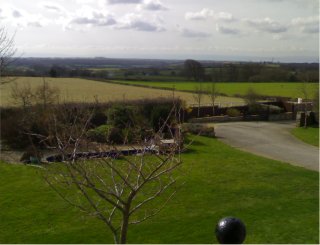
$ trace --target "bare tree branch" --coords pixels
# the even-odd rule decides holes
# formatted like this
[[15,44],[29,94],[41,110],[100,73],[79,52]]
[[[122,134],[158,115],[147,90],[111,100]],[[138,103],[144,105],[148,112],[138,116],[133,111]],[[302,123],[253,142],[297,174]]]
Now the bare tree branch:
[[[126,145],[120,146],[135,149],[136,155],[128,155],[123,153],[113,145],[110,153],[101,158],[89,160],[81,157],[85,154],[81,152],[88,142],[86,135],[90,122],[92,113],[88,115],[80,111],[71,117],[68,111],[62,112],[60,106],[60,111],[54,115],[49,127],[53,135],[41,138],[44,140],[53,139],[62,158],[62,165],[51,164],[47,166],[48,174],[53,178],[45,178],[48,183],[63,200],[89,214],[97,217],[104,222],[113,234],[115,243],[125,243],[127,238],[127,231],[130,224],[137,224],[158,214],[177,191],[172,192],[168,198],[158,207],[149,208],[151,202],[161,196],[176,184],[177,180],[172,173],[177,168],[181,165],[180,156],[176,158],[176,154],[180,155],[180,132],[177,139],[168,123],[172,113],[176,113],[176,108],[173,108],[157,134],[162,136],[165,129],[168,135],[176,140],[167,150],[159,153],[150,150],[151,142],[140,142],[137,148]],[[142,219],[131,221],[131,215],[139,216],[147,206],[148,208]]]
[[11,35],[10,37],[5,27],[0,27],[0,85],[13,81],[14,79],[7,77],[6,71],[7,73],[8,66],[14,62],[14,58],[13,58],[17,51],[17,50],[14,43],[15,34]]

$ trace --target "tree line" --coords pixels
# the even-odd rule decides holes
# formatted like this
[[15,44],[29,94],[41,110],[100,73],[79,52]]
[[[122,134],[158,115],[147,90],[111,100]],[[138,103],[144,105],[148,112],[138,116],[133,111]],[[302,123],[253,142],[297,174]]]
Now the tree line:
[[70,77],[93,78],[130,80],[163,81],[175,79],[178,81],[185,81],[185,79],[192,81],[237,82],[303,82],[307,80],[310,82],[319,82],[319,68],[318,64],[285,64],[269,63],[265,62],[261,63],[245,62],[205,62],[189,59],[174,66],[148,67],[123,67],[111,72],[107,69],[94,69],[100,67],[82,66],[76,66],[60,64],[46,65],[30,63],[32,64],[20,67],[19,62],[11,64],[7,69],[6,76],[25,76],[38,77],[42,76],[51,77]]
[[199,81],[228,82],[303,82],[307,80],[310,82],[319,82],[319,69],[318,65],[312,65],[314,64],[307,65],[303,64],[299,65],[264,63],[233,63],[229,62],[211,65],[206,64],[205,67],[201,62],[194,60],[186,60],[184,63],[183,75],[190,80]]

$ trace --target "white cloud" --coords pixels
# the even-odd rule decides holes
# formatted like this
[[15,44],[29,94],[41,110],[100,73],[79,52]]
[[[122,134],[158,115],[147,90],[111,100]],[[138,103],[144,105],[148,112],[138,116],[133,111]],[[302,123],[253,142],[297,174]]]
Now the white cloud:
[[216,29],[219,33],[231,35],[236,35],[240,34],[240,31],[237,29],[224,26],[218,25],[217,23],[216,28]]
[[82,4],[88,4],[96,1],[94,0],[74,0],[77,2],[75,3]]
[[190,29],[184,28],[181,30],[181,34],[183,37],[192,38],[206,38],[211,36],[211,34],[206,32],[192,30]]
[[90,17],[77,17],[73,18],[70,22],[70,24],[88,25],[99,26],[107,26],[116,24],[116,22],[114,18],[110,16],[106,16],[101,13],[96,13],[94,16]]
[[66,12],[65,8],[60,5],[53,2],[45,1],[46,2],[42,2],[39,4],[41,8],[43,8],[48,11],[56,13],[64,13]]
[[145,0],[143,3],[138,5],[137,8],[139,10],[148,10],[153,11],[168,10],[168,8],[163,5],[161,1],[157,0]]
[[30,21],[26,24],[29,26],[34,27],[42,27],[45,25],[40,22],[42,21]]
[[245,22],[252,27],[260,31],[264,32],[275,33],[280,33],[285,32],[289,29],[288,28],[287,26],[273,20],[269,18],[266,18],[262,19],[258,19],[250,20],[246,19]]
[[58,24],[62,24],[63,28],[64,29],[68,29],[68,30],[72,29],[79,30],[79,26],[81,31],[85,29],[81,29],[81,26],[85,28],[92,26],[111,26],[116,24],[117,22],[112,14],[106,11],[92,8],[92,7],[86,5],[79,9],[74,13],[64,18],[60,18],[57,22]]
[[0,19],[4,19],[5,17],[3,15],[3,11],[0,7]]
[[232,14],[227,12],[220,12],[215,15],[214,16],[216,20],[217,20],[228,22],[232,22],[236,20]]
[[265,0],[266,2],[277,3],[284,3],[295,4],[301,7],[305,7],[304,8],[308,7],[315,8],[319,7],[319,0]]
[[0,19],[4,19],[8,22],[14,27],[22,28],[30,26],[33,27],[42,27],[47,25],[50,21],[46,18],[39,14],[32,14],[22,9],[19,9],[8,5],[3,8],[2,8],[0,13],[1,15]]
[[107,3],[110,4],[135,4],[142,3],[142,0],[107,0]]
[[186,12],[185,15],[185,19],[190,20],[205,20],[209,17],[214,15],[214,11],[207,8],[203,8],[201,11],[197,12]]
[[165,31],[165,29],[159,22],[159,20],[147,20],[140,15],[131,13],[132,14],[128,14],[122,18],[117,26],[118,29],[130,29],[139,31],[152,32],[158,32]]
[[205,20],[209,18],[209,17],[213,17],[216,21],[228,22],[232,22],[237,20],[236,19],[231,13],[227,12],[221,12],[215,13],[215,11],[207,8],[205,8],[198,12],[189,12],[185,13],[185,19],[190,20]]
[[12,12],[12,16],[15,18],[19,18],[23,16],[22,15],[21,12],[17,10],[13,10]]
[[319,16],[312,16],[308,17],[301,17],[293,19],[292,20],[291,22],[292,26],[297,27],[299,27],[302,32],[307,33],[319,33]]

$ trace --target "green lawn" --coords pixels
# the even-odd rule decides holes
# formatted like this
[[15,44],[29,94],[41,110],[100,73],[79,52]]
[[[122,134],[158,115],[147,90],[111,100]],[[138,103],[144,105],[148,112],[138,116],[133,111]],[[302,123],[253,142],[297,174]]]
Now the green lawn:
[[[229,96],[240,95],[245,95],[249,88],[253,88],[256,92],[262,95],[273,96],[279,96],[296,98],[299,97],[303,97],[300,91],[301,91],[302,83],[287,83],[282,83],[217,83],[217,87],[220,93],[223,93]],[[191,91],[195,89],[196,83],[194,82],[159,82],[137,81],[113,81],[115,82],[131,84],[138,84],[148,86],[163,88],[174,88],[178,90],[184,90]],[[309,91],[310,97],[314,96],[316,90],[315,89],[320,87],[318,83],[307,84]],[[204,90],[211,83],[203,83]]]
[[[128,243],[217,243],[214,234],[215,225],[220,218],[227,216],[235,216],[241,218],[247,226],[247,236],[246,243],[319,243],[319,176],[317,172],[260,157],[234,149],[214,139],[199,136],[192,146],[191,150],[183,155],[184,165],[181,177],[184,184],[173,199],[160,214],[147,222],[131,227],[128,236]],[[0,243],[113,243],[110,233],[100,221],[87,217],[79,211],[70,207],[55,194],[44,182],[40,175],[41,169],[20,165],[11,165],[0,162]]]
[[319,128],[315,127],[306,127],[308,128],[301,127],[297,127],[292,130],[293,135],[300,139],[301,140],[307,143],[315,146],[319,146]]

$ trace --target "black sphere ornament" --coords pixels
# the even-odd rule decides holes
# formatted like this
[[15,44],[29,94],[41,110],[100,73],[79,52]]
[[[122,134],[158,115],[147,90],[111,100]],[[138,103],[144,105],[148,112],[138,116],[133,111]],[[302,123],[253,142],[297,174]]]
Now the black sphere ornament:
[[244,224],[240,219],[233,217],[225,217],[219,221],[216,227],[215,234],[216,232],[216,237],[220,244],[241,244],[244,242],[246,235],[246,229]]

